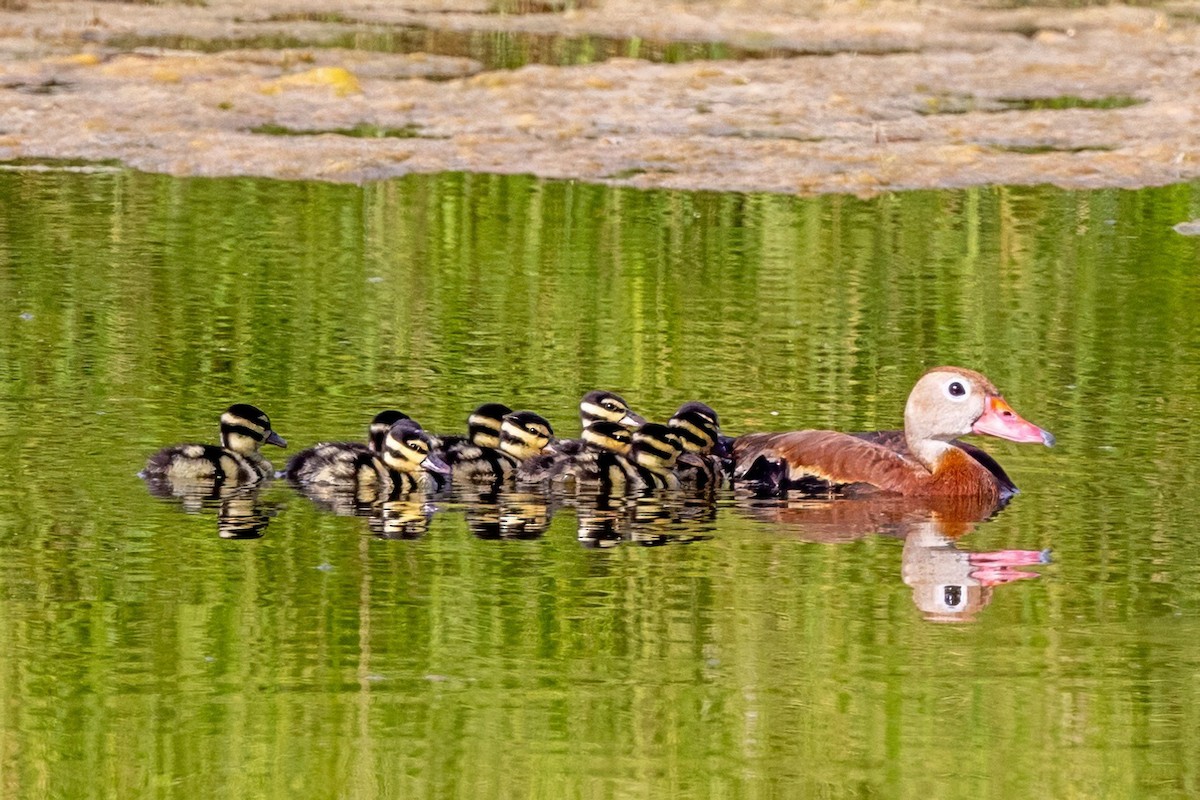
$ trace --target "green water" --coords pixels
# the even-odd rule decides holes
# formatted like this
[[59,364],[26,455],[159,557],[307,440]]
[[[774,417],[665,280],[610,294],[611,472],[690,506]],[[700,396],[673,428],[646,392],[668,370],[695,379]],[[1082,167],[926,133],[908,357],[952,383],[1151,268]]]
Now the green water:
[[[0,171],[0,796],[6,798],[759,797],[1186,797],[1200,795],[1200,496],[1200,238],[1176,235],[1171,225],[1200,216],[1200,187],[1072,193],[1036,187],[900,194],[869,200],[628,191],[515,177],[437,175],[356,187],[246,180],[181,180],[126,172]],[[915,376],[934,363],[959,363],[987,372],[1021,414],[1059,435],[1056,449],[985,441],[1024,491],[1003,512],[951,543],[930,514],[899,518],[885,506],[757,508],[723,493],[714,506],[607,511],[508,496],[489,503],[459,496],[393,509],[389,520],[334,516],[279,482],[248,499],[192,506],[152,497],[135,474],[157,446],[216,437],[216,416],[231,401],[258,403],[295,448],[323,438],[359,438],[374,411],[394,405],[438,431],[460,430],[471,407],[488,399],[541,411],[563,435],[576,434],[575,403],[589,388],[616,388],[644,415],[662,419],[688,398],[712,403],[729,433],[796,427],[893,428]],[[971,553],[1052,549],[1052,562],[1022,568],[1023,578],[984,588],[962,568]],[[936,562],[966,589],[962,614],[931,614],[920,565]],[[219,535],[240,514],[256,538],[234,542]]]

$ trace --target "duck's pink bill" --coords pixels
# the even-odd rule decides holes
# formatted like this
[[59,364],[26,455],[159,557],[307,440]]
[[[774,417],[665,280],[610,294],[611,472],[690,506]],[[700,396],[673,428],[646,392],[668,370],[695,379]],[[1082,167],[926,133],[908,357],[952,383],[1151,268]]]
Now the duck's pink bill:
[[1054,445],[1055,437],[1049,432],[1025,420],[1016,413],[1003,398],[996,396],[989,396],[986,402],[985,413],[972,425],[972,431],[977,434],[990,435],[1016,442],[1031,443],[1041,443],[1049,447]]

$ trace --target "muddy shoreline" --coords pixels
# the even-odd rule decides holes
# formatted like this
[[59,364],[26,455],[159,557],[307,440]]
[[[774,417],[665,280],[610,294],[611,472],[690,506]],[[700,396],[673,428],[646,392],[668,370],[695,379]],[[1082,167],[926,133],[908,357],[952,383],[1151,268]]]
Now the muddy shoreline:
[[[0,159],[117,160],[137,169],[183,176],[250,176],[354,182],[445,170],[520,173],[644,187],[864,195],[901,189],[1049,183],[1068,188],[1141,187],[1200,178],[1200,4],[1139,8],[1111,6],[1078,10],[982,8],[962,5],[745,3],[664,5],[647,14],[644,4],[615,0],[573,9],[498,14],[478,0],[384,4],[265,1],[252,6],[219,0],[202,7],[63,2],[0,10]],[[502,59],[546,62],[511,68]]]

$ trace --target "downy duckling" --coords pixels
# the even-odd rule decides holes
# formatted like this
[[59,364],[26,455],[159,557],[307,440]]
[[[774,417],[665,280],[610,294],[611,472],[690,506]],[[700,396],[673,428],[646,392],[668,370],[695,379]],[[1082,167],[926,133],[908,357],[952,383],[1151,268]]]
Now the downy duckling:
[[140,476],[150,481],[186,484],[219,483],[226,486],[252,485],[273,474],[272,465],[258,452],[264,443],[286,448],[287,442],[272,430],[268,415],[253,405],[240,403],[232,405],[221,415],[220,424],[221,445],[183,444],[167,447],[152,455]]
[[601,390],[595,390],[586,394],[581,400],[579,408],[582,429],[586,429],[595,422],[603,420],[617,423],[632,430],[648,421],[630,409],[625,400],[615,393]]
[[487,403],[476,408],[468,418],[468,435],[464,437],[442,437],[442,455],[451,469],[454,479],[483,483],[490,483],[502,480],[516,468],[518,462],[500,449],[500,436],[505,416],[512,413],[512,409],[500,403]]
[[289,461],[283,473],[292,482],[304,485],[318,485],[338,488],[353,489],[364,483],[378,483],[378,469],[375,458],[381,453],[388,432],[395,423],[410,418],[402,412],[388,409],[374,416],[369,426],[367,442],[331,442],[319,443],[300,452]]
[[647,423],[634,432],[629,461],[632,465],[629,488],[642,489],[680,489],[680,480],[675,471],[679,461],[695,465],[700,461],[690,454],[685,454],[682,437],[668,426],[656,423]]
[[543,479],[526,470],[526,465],[548,450],[555,440],[550,423],[543,417],[531,411],[517,411],[505,416],[502,425],[500,439],[500,450],[517,462],[515,473],[518,482],[537,482]]
[[681,463],[677,471],[682,483],[700,488],[715,488],[721,485],[725,476],[725,465],[720,453],[724,450],[717,413],[706,404],[694,401],[683,404],[668,421],[668,426],[679,435],[685,452],[693,454],[699,463]]
[[631,467],[627,459],[633,445],[633,434],[620,423],[603,420],[594,422],[584,429],[580,442],[582,446],[564,450],[557,449],[532,459],[524,469],[530,480],[550,480],[556,483],[573,483],[576,488],[583,487],[594,488],[600,492],[624,491]]
[[[602,390],[595,390],[586,394],[581,400],[579,405],[581,425],[584,432],[593,425],[599,422],[614,423],[631,431],[648,421],[644,418],[632,411],[624,399],[614,393]],[[587,446],[582,435],[577,439],[564,439],[556,441],[553,449],[565,457],[576,457],[583,453]]]
[[402,420],[393,425],[387,434],[380,458],[385,470],[381,477],[385,485],[385,494],[392,497],[412,491],[438,491],[447,485],[450,468],[435,452],[435,438],[421,429],[420,425],[411,420]]

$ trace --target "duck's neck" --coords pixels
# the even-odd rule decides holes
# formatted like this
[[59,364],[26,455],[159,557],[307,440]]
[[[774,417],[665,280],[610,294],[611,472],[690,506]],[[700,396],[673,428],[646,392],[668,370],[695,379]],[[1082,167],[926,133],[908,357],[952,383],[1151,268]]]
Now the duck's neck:
[[945,455],[955,447],[948,442],[916,436],[906,432],[906,443],[909,451],[915,459],[919,462],[932,474],[936,474],[942,465]]

